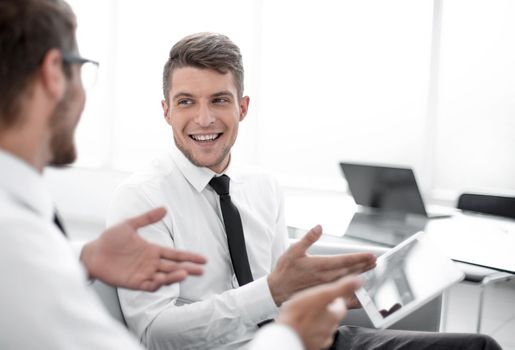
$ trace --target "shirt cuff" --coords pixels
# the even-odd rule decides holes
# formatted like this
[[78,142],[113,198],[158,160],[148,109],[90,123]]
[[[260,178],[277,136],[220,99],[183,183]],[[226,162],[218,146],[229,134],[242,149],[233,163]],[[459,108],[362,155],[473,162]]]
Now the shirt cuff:
[[267,276],[265,276],[238,288],[238,296],[239,309],[242,310],[246,317],[244,319],[249,320],[250,323],[256,325],[262,321],[276,317],[280,309],[276,305],[273,299],[268,285]]
[[299,350],[303,350],[304,347],[300,338],[296,332],[291,328],[285,325],[277,323],[269,325],[262,328],[256,335],[250,345],[249,350],[271,350],[278,349]]

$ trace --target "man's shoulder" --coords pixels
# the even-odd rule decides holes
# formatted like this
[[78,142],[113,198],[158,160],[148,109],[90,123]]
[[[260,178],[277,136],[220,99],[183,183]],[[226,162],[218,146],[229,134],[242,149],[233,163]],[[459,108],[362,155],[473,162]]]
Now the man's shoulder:
[[265,169],[258,166],[245,164],[246,165],[240,165],[232,171],[232,172],[240,182],[244,183],[251,186],[256,186],[262,189],[266,189],[270,190],[274,192],[280,191],[280,185],[276,178],[270,172]]
[[[3,191],[0,191],[0,207],[3,209],[0,213],[0,225],[14,223],[30,225],[37,225],[42,219],[33,211],[29,209],[29,207],[18,201],[12,198],[10,195]],[[17,227],[20,225],[16,225],[13,227]]]
[[[0,194],[0,205],[3,209],[0,215],[0,245],[0,255],[6,257],[7,253],[21,254],[21,252],[34,251],[40,253],[63,248],[63,244],[67,244],[52,222],[44,218],[39,214],[22,204],[12,200]],[[56,254],[51,256],[57,256]]]
[[134,172],[120,184],[120,187],[139,187],[143,188],[147,186],[152,186],[164,181],[169,178],[177,175],[178,169],[169,153],[165,153],[158,156],[142,167],[138,170]]
[[260,181],[275,181],[275,177],[271,173],[265,169],[259,166],[251,164],[245,163],[235,163],[237,164],[231,165],[230,172],[234,174],[242,179]]
[[168,201],[171,194],[177,195],[179,189],[186,181],[170,154],[162,154],[155,158],[146,165],[132,174],[119,185],[114,193],[110,208],[116,211],[126,207],[127,211],[122,217],[115,216],[116,220],[133,215],[137,215],[140,211],[163,205]]

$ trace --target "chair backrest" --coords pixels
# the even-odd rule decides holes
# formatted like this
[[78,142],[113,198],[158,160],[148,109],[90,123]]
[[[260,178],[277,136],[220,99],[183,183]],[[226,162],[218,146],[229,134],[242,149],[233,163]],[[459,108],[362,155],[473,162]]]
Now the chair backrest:
[[92,285],[93,288],[99,297],[106,308],[110,315],[121,323],[126,326],[126,324],[121,308],[118,297],[116,288],[106,284],[98,280],[95,280]]
[[464,193],[459,196],[457,208],[465,211],[469,211],[515,219],[515,197],[510,197],[493,195],[470,193]]

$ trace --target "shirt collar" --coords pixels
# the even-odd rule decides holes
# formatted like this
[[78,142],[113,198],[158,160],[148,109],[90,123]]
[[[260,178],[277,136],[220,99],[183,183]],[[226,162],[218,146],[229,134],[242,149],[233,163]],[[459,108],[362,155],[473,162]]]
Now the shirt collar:
[[19,203],[33,211],[37,214],[48,220],[52,220],[54,212],[53,202],[50,194],[41,175],[34,168],[24,161],[10,153],[0,149],[0,169],[3,169],[0,179],[0,188],[6,193]]
[[222,174],[218,174],[206,167],[201,167],[194,165],[174,144],[172,152],[172,157],[175,163],[183,175],[192,186],[199,192],[203,191],[214,176],[218,176],[224,174],[228,175],[231,179],[231,182],[241,183],[240,175],[234,170],[232,158],[228,166]]

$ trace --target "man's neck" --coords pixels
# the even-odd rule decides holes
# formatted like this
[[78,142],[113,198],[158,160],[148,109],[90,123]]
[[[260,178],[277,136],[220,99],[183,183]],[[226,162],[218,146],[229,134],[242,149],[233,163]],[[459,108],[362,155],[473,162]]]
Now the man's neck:
[[51,131],[49,126],[49,122],[52,112],[55,108],[55,102],[49,101],[47,94],[40,83],[36,83],[22,95],[25,101],[14,124],[7,127],[0,127],[0,148],[10,153],[24,161],[41,173],[51,160],[51,151],[50,147],[51,137]]
[[30,128],[25,126],[26,127],[14,127],[9,130],[0,131],[0,148],[9,153],[24,161],[37,170],[37,172],[42,173],[44,168],[49,163],[48,154],[50,153],[48,147],[44,146],[50,142],[42,143],[35,142],[35,140],[40,139],[42,135],[36,135],[34,131],[30,130]]
[[229,166],[231,161],[231,154],[229,153],[226,159],[223,163],[218,165],[214,167],[210,167],[210,171],[211,170],[218,174],[221,174],[228,169]]

